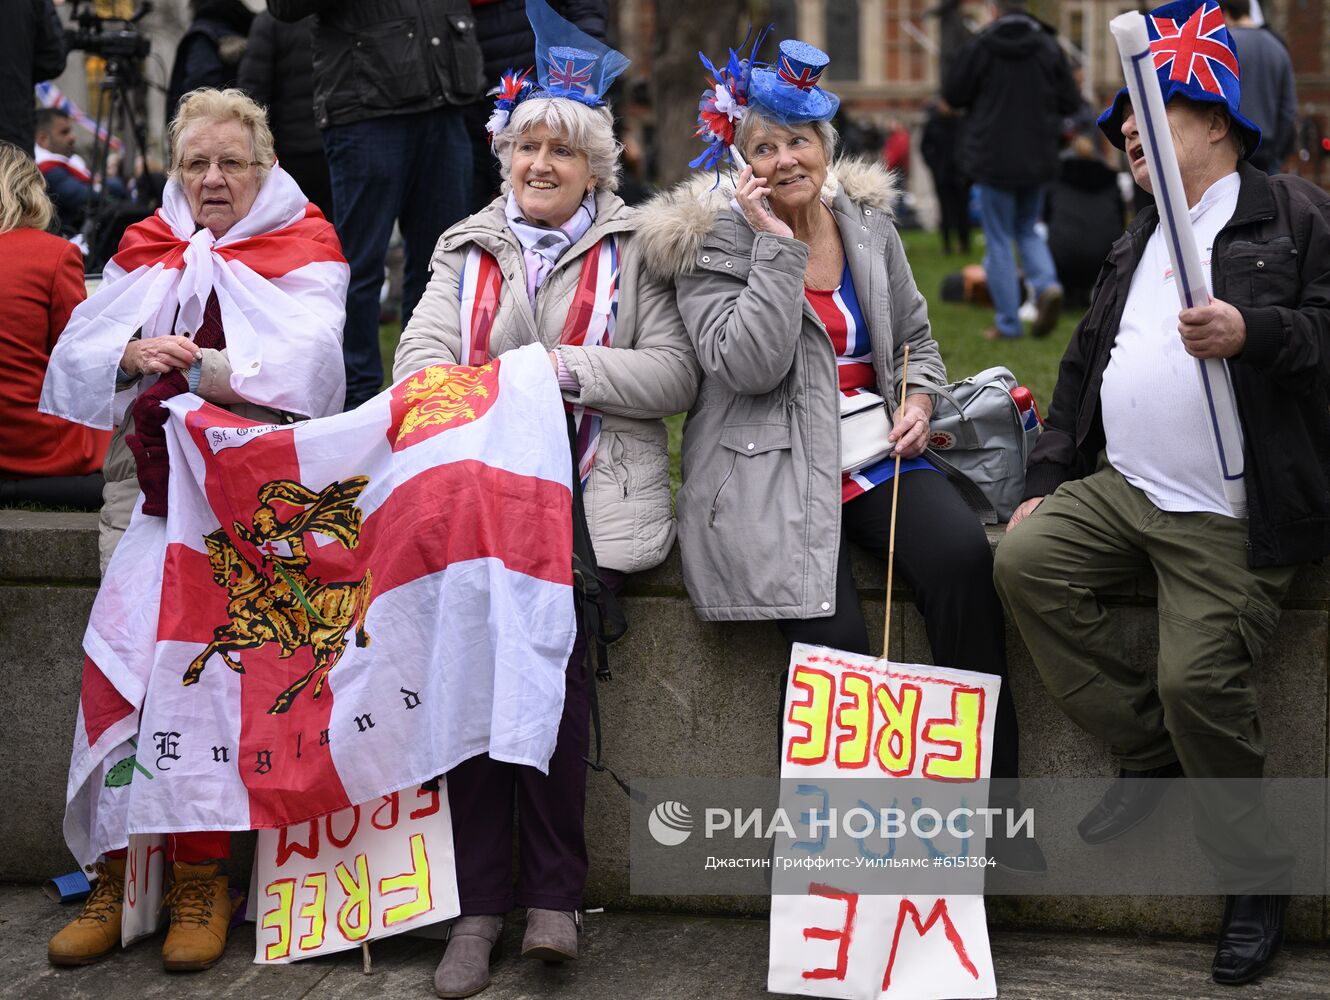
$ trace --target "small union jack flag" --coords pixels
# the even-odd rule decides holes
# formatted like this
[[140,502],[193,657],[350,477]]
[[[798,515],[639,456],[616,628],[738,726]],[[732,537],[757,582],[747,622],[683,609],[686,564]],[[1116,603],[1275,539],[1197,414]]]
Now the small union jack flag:
[[1222,97],[1224,92],[1215,70],[1215,63],[1227,69],[1235,78],[1239,78],[1239,64],[1233,51],[1217,36],[1226,29],[1221,9],[1212,3],[1198,8],[1182,25],[1167,17],[1152,16],[1150,20],[1159,38],[1151,42],[1154,66],[1157,72],[1172,62],[1169,79],[1182,84],[1194,83],[1206,91]]
[[821,69],[814,71],[812,67],[801,64],[801,70],[797,75],[794,67],[787,56],[781,54],[777,71],[779,78],[802,91],[811,91],[817,84],[821,75]]
[[582,63],[570,58],[561,60],[550,54],[546,86],[570,91],[583,91],[591,80],[592,68],[591,63]]

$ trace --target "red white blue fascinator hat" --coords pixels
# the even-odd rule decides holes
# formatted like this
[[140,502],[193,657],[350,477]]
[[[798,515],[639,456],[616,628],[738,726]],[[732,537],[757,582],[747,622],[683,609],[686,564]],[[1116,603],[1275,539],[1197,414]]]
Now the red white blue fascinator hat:
[[487,123],[487,129],[493,138],[506,128],[512,112],[523,101],[534,98],[565,98],[593,107],[602,107],[611,84],[629,66],[629,60],[621,53],[591,37],[556,13],[544,0],[526,0],[526,12],[535,34],[536,67],[520,71],[511,69],[502,75],[497,92],[496,106]]
[[[1196,102],[1221,104],[1227,108],[1234,126],[1242,134],[1246,156],[1250,156],[1260,144],[1261,129],[1239,112],[1241,97],[1240,69],[1237,53],[1219,7],[1213,0],[1175,0],[1148,12],[1146,20],[1154,64],[1166,106],[1174,97],[1182,96]],[[1098,119],[1099,126],[1111,143],[1119,149],[1124,148],[1125,139],[1120,128],[1130,109],[1128,90],[1124,87]]]

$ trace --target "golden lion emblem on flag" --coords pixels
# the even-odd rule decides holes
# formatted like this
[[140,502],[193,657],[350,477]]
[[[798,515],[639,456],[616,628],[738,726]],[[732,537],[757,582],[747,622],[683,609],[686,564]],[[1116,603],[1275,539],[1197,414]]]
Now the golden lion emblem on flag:
[[489,409],[497,395],[498,359],[479,367],[436,365],[425,368],[403,381],[392,393],[392,424],[388,432],[395,451],[426,437],[462,423],[474,421]]
[[[221,527],[204,537],[214,581],[228,592],[227,622],[215,628],[212,640],[187,668],[181,682],[187,686],[198,682],[208,659],[219,652],[230,669],[243,674],[245,668],[227,654],[277,643],[281,660],[289,658],[301,647],[311,648],[315,666],[281,693],[268,711],[270,715],[286,712],[300,692],[313,681],[312,698],[319,699],[329,673],[345,651],[349,633],[354,629],[357,647],[367,647],[371,640],[363,625],[373,582],[368,570],[359,581],[323,582],[311,574],[303,537],[306,532],[318,532],[353,550],[359,543],[362,514],[354,503],[369,481],[364,475],[333,483],[316,493],[294,480],[278,479],[261,486],[251,528],[233,521],[234,535],[253,546],[261,557],[257,566]],[[286,521],[279,518],[273,502],[301,509]]]

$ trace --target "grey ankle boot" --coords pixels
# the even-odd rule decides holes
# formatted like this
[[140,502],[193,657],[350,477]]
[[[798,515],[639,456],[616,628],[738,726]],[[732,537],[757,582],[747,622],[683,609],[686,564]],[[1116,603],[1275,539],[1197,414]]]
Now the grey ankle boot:
[[497,957],[497,946],[503,929],[503,917],[496,915],[461,916],[451,925],[444,956],[437,967],[434,981],[437,996],[441,998],[461,998],[471,996],[485,989],[490,983],[489,968],[491,957]]
[[578,932],[580,925],[579,915],[575,912],[533,908],[528,908],[527,913],[527,925],[522,945],[521,956],[556,962],[576,960],[578,956]]

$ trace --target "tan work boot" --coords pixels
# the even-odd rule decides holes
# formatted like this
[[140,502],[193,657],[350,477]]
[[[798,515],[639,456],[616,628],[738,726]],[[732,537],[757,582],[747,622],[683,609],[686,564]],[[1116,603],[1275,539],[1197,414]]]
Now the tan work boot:
[[125,858],[100,861],[96,867],[98,876],[80,914],[49,940],[48,947],[48,961],[57,966],[77,966],[91,964],[109,955],[120,945],[123,907]]
[[224,954],[232,912],[227,876],[219,874],[219,865],[215,863],[192,864],[183,862],[172,862],[174,883],[162,901],[170,909],[170,925],[162,950],[163,965],[167,971],[199,971],[213,966]]

